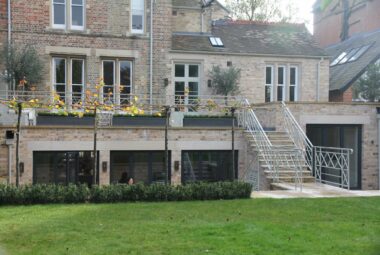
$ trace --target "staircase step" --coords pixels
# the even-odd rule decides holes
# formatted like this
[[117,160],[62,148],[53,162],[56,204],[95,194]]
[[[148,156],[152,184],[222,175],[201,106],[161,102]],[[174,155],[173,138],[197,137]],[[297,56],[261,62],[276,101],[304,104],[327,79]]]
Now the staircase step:
[[[285,177],[279,176],[279,178],[278,178],[280,183],[283,182],[289,183],[293,183],[295,182],[295,178],[294,176],[292,177],[293,176]],[[302,177],[302,182],[305,183],[310,183],[315,182],[315,177],[311,176],[305,176],[307,177]],[[273,180],[274,179],[270,176],[265,177],[272,182]]]

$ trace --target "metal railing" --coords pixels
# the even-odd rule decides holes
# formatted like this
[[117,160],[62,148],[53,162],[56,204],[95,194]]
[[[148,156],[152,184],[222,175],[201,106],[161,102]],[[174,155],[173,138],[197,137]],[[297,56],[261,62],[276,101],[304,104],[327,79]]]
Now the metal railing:
[[353,152],[353,150],[349,148],[342,148],[326,147],[314,146],[308,138],[303,130],[298,123],[293,115],[284,102],[283,101],[281,106],[284,122],[284,126],[287,132],[294,143],[297,149],[299,149],[302,153],[304,161],[310,171],[314,174],[316,181],[335,186],[350,189],[349,177],[350,173],[350,156]]
[[284,169],[290,171],[290,175],[294,172],[294,177],[295,189],[302,188],[303,179],[302,174],[302,167],[299,163],[301,154],[298,149],[285,149],[281,146],[274,146],[269,139],[266,133],[256,115],[251,108],[248,100],[246,99],[243,103],[239,117],[239,125],[245,129],[253,139],[257,148],[258,153],[263,159],[270,174],[270,177],[274,183],[280,183],[280,171]]
[[338,187],[343,188],[350,189],[350,156],[353,152],[353,149],[341,148],[323,147],[315,146],[314,148],[315,154],[314,158],[315,166],[315,173],[316,181]]
[[303,157],[304,155],[305,162],[311,172],[313,168],[313,145],[303,130],[295,119],[293,115],[284,102],[283,101],[281,105],[283,116],[284,122],[284,126],[291,139],[297,148],[302,151]]

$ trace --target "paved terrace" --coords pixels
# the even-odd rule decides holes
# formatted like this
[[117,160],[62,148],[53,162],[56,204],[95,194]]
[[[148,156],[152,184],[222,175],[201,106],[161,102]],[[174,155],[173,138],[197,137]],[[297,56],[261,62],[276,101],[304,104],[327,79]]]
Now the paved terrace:
[[251,198],[273,198],[277,199],[298,198],[313,198],[352,197],[365,197],[380,196],[380,190],[361,191],[363,190],[350,190],[342,189],[335,187],[323,184],[315,183],[304,183],[302,192],[294,190],[294,184],[277,184],[278,188],[281,188],[285,190],[262,191],[258,191],[252,192]]

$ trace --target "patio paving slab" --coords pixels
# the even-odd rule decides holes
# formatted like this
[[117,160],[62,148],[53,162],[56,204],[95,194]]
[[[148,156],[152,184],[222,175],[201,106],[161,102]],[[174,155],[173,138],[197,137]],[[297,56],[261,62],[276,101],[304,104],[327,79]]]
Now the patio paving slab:
[[263,191],[258,191],[252,192],[251,197],[254,198],[273,198],[277,199],[296,198],[316,198],[349,197],[365,197],[380,196],[380,190],[348,190],[335,187],[323,184],[315,183],[304,183],[302,191],[294,189],[294,184],[286,184],[282,183],[277,185],[285,190]]

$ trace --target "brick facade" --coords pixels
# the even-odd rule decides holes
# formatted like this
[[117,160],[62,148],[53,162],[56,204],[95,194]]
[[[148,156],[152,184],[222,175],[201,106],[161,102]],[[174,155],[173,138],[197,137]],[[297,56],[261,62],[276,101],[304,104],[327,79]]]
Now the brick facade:
[[349,88],[342,92],[340,91],[331,91],[329,97],[329,101],[332,102],[352,102],[353,98],[353,94],[352,87],[351,85]]
[[[323,11],[317,6],[322,0],[318,0],[316,7],[314,10],[314,35],[318,43],[323,47],[338,43],[341,41],[340,37],[342,29],[343,15],[343,8],[342,1],[338,0],[333,0],[331,4]],[[349,36],[351,36],[360,33],[374,31],[380,28],[380,18],[378,12],[380,8],[380,1],[362,0],[359,1],[349,0],[350,7],[353,7],[349,22],[350,26],[349,31]]]

